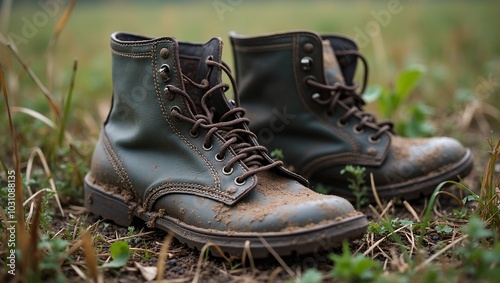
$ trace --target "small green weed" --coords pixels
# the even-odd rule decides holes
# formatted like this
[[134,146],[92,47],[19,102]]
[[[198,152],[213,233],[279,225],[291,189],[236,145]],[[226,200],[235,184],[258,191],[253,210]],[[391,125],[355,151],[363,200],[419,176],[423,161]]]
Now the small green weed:
[[285,282],[290,283],[319,283],[323,281],[323,273],[314,268],[313,268],[306,270],[302,276],[301,277],[294,280],[288,280]]
[[270,152],[270,157],[275,160],[282,160],[284,159],[284,155],[282,150],[280,149],[274,149],[274,150]]
[[351,165],[347,165],[346,167],[339,172],[342,174],[349,173],[351,176],[347,178],[349,183],[348,187],[352,190],[354,195],[356,199],[356,206],[359,211],[360,207],[367,203],[366,194],[368,189],[365,185],[365,168],[358,166],[355,167]]
[[371,86],[367,88],[364,98],[367,102],[377,101],[378,110],[382,117],[388,119],[396,119],[395,129],[398,134],[411,137],[428,136],[432,136],[435,132],[435,128],[426,117],[433,114],[432,108],[422,103],[406,103],[410,93],[415,89],[420,78],[425,72],[425,68],[420,65],[414,65],[406,68],[401,71],[396,78],[395,86],[392,90],[382,86]]
[[449,233],[453,232],[453,228],[447,225],[442,224],[434,226],[437,233],[442,235],[447,234],[451,234]]
[[469,217],[470,213],[468,209],[454,209],[452,213],[453,213],[454,217],[458,219],[465,219]]
[[61,270],[61,262],[65,260],[71,260],[66,253],[66,251],[70,244],[66,241],[58,237],[53,239],[49,239],[48,235],[42,235],[38,244],[38,248],[42,251],[43,255],[39,263],[38,267],[40,270],[40,275],[46,279],[51,278],[56,282],[66,282],[67,280],[63,274]]
[[401,227],[405,226],[409,229],[410,225],[412,225],[415,223],[413,221],[405,219],[401,219],[397,218],[393,219],[389,218],[385,218],[378,223],[372,221],[369,224],[367,232],[372,233],[378,236],[382,237],[387,235],[393,231]]
[[348,243],[344,241],[342,255],[332,254],[328,257],[335,263],[331,273],[334,280],[339,280],[343,282],[372,282],[383,272],[379,262],[376,261],[360,254],[352,255],[350,251]]
[[463,271],[466,276],[482,282],[494,282],[500,277],[500,244],[498,240],[493,242],[492,237],[499,235],[494,235],[493,231],[485,228],[485,223],[475,216],[470,219],[469,223],[462,228],[462,232],[468,236],[467,244],[463,248],[457,249],[456,253],[462,262]]
[[106,263],[101,266],[101,268],[119,268],[125,265],[126,265],[127,262],[130,256],[130,248],[128,244],[124,241],[117,241],[112,243],[110,247],[110,251],[112,259],[112,261]]

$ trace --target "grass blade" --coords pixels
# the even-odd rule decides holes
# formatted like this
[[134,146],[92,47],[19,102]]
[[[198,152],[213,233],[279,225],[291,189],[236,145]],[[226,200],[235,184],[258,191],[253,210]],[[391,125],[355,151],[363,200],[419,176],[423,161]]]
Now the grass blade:
[[173,235],[174,234],[170,233],[165,237],[165,239],[161,248],[157,265],[157,274],[156,279],[159,281],[163,279],[164,275],[164,271],[166,263],[167,256],[168,254],[168,250],[173,239]]
[[100,274],[98,266],[97,257],[95,253],[94,246],[92,239],[88,231],[84,231],[81,236],[81,243],[85,256],[85,260],[87,268],[90,276],[93,280],[93,282],[102,282],[102,278]]
[[76,3],[76,0],[71,0],[68,5],[62,17],[59,21],[54,31],[50,40],[47,52],[47,69],[46,67],[47,75],[47,79],[48,89],[52,91],[53,79],[54,52],[57,40],[58,40],[59,36],[66,25],[69,19],[73,9]]
[[56,128],[56,124],[51,120],[47,117],[42,114],[41,113],[31,109],[23,107],[11,107],[11,111],[15,113],[16,112],[18,112],[26,114],[42,122],[50,127],[54,129]]
[[73,66],[73,70],[69,89],[64,103],[63,114],[61,121],[58,140],[58,145],[61,146],[64,137],[65,129],[66,124],[68,119],[70,106],[72,100],[72,96],[73,92],[77,68],[77,60],[75,60]]
[[33,71],[28,65],[21,57],[15,45],[12,41],[8,41],[10,42],[7,42],[7,46],[24,69],[32,79],[40,90],[42,91],[46,98],[52,111],[58,119],[60,116],[60,111],[51,92],[45,87]]

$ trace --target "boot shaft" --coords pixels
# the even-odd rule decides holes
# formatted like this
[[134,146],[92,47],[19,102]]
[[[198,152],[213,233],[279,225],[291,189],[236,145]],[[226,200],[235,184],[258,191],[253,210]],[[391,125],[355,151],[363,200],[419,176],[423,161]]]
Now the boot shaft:
[[[340,95],[335,98],[338,106],[333,110],[327,108],[336,93],[335,88],[339,85],[354,89],[353,79],[359,56],[355,55],[357,48],[354,42],[346,38],[338,36],[327,36],[321,37],[311,32],[293,32],[288,33],[256,37],[242,37],[232,33],[231,38],[235,60],[237,79],[242,104],[247,110],[251,128],[258,136],[260,142],[271,150],[278,149],[283,150],[284,160],[295,168],[302,168],[299,172],[307,177],[313,172],[338,164],[380,165],[386,155],[390,140],[389,134],[378,135],[376,140],[371,139],[379,132],[379,127],[372,123],[365,123],[363,131],[357,129],[363,117],[350,114],[357,103],[362,104],[362,99],[353,95],[345,96]],[[336,56],[332,58],[325,58],[328,54],[324,48],[324,44],[329,45]],[[335,80],[328,71],[341,74],[342,83]],[[327,61],[336,61],[340,70],[335,71]],[[315,84],[325,86],[323,90],[310,84],[311,80]],[[351,119],[342,119],[349,115]]]
[[[352,198],[359,195],[350,190],[349,177],[344,174],[346,165],[361,166],[365,168],[364,183],[370,185],[372,174],[379,198],[402,197],[412,199],[431,192],[439,182],[455,178],[461,174],[467,174],[473,166],[470,150],[464,148],[458,141],[444,137],[424,139],[410,139],[393,135],[391,122],[378,123],[373,115],[363,110],[364,102],[361,96],[367,81],[367,63],[351,40],[337,36],[321,36],[308,32],[293,32],[266,36],[251,37],[231,36],[235,58],[237,78],[242,104],[247,110],[251,128],[258,134],[261,142],[271,150],[278,149],[282,150],[284,162],[315,183],[327,184],[331,193]],[[353,79],[359,58],[363,64],[365,72],[364,81],[361,88]]]
[[[221,83],[221,72],[219,68],[207,63],[207,59],[221,65],[222,42],[217,37],[204,44],[179,43],[174,38],[168,37],[154,39],[123,33],[114,33],[111,42],[112,52],[113,94],[112,105],[92,161],[92,173],[96,179],[131,192],[150,210],[155,201],[154,196],[177,191],[206,196],[228,204],[232,204],[251,190],[256,184],[256,176],[249,176],[245,182],[236,178],[250,171],[242,158],[234,158],[237,154],[227,142],[220,131],[215,130],[210,135],[210,140],[205,140],[211,124],[218,123],[220,118],[234,108],[225,97]],[[235,114],[224,117],[226,123],[244,129],[244,121],[236,125]],[[217,159],[217,152],[225,151],[226,155]],[[200,119],[197,130],[193,132],[193,124]],[[204,95],[210,91],[210,95]]]

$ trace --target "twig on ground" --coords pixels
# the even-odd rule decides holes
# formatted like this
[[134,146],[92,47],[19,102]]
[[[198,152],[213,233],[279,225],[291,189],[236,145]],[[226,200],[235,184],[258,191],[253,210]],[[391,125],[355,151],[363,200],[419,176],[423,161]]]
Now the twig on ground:
[[367,255],[374,249],[377,247],[390,236],[408,227],[408,225],[405,225],[397,229],[380,239],[366,250],[366,251],[362,254],[366,256]]
[[406,208],[412,215],[417,222],[421,222],[419,217],[418,215],[411,205],[405,200],[403,203],[403,204]]
[[259,235],[259,239],[280,264],[283,268],[289,275],[291,278],[295,278],[295,274],[290,268],[276,252],[263,237]]
[[243,267],[246,267],[246,260],[247,256],[250,263],[252,274],[255,274],[257,270],[256,269],[255,265],[251,251],[250,246],[250,241],[246,240],[244,246],[242,256],[242,263]]
[[380,213],[380,218],[378,219],[381,219],[387,212],[392,206],[393,205],[393,201],[391,199],[383,210],[381,214]]
[[173,234],[169,232],[167,236],[166,236],[162,246],[160,250],[158,262],[157,267],[157,273],[156,280],[159,280],[163,279],[164,275],[164,271],[166,262],[166,259],[168,254],[168,250],[173,239]]
[[467,234],[453,241],[445,247],[434,254],[426,260],[421,264],[415,268],[415,271],[419,271],[425,267],[430,263],[437,258],[442,254],[453,247],[454,246],[464,240],[469,236]]
[[231,260],[227,257],[224,254],[224,253],[219,246],[213,243],[209,242],[202,247],[196,268],[195,276],[194,277],[192,281],[194,283],[198,282],[201,272],[203,260],[206,251],[211,247],[215,249],[219,252],[219,255],[225,259],[229,264],[231,264]]
[[370,177],[371,187],[375,200],[380,210],[383,211],[383,207],[378,195],[377,191],[376,190],[373,174],[374,173],[370,173]]

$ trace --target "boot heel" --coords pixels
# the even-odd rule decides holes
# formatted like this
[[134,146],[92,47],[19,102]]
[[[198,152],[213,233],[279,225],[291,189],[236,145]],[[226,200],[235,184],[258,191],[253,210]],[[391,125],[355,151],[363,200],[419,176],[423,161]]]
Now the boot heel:
[[99,189],[85,181],[85,187],[84,204],[87,210],[92,213],[105,219],[110,220],[121,226],[129,227],[133,222],[135,217],[130,212],[129,204],[126,203],[120,196],[108,193],[101,189]]

